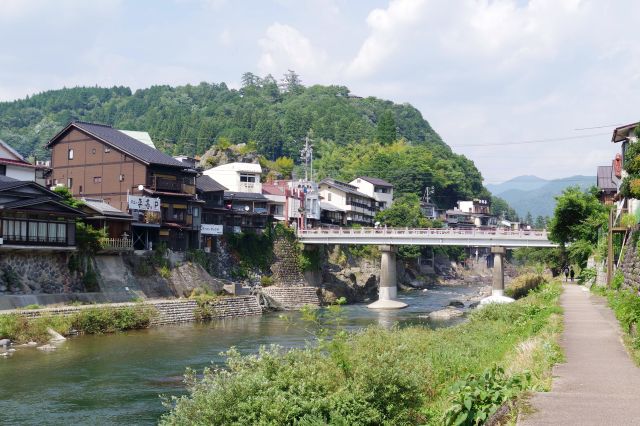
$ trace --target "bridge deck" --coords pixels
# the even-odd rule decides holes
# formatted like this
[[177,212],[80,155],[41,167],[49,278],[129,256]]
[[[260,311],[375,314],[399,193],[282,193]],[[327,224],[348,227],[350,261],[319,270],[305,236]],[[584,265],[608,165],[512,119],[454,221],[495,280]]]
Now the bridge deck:
[[493,230],[486,230],[472,229],[468,230],[452,229],[375,228],[317,228],[298,231],[298,239],[305,244],[321,244],[400,245],[455,246],[487,247],[500,246],[509,248],[530,247],[556,247],[557,244],[550,242],[547,237],[547,232],[543,230],[526,230],[514,231],[497,229]]

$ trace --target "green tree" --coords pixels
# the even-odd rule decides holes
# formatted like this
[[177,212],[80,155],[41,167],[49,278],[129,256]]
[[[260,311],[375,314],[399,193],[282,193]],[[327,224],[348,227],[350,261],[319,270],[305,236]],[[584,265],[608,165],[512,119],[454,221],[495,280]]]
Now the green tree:
[[546,226],[546,221],[544,217],[540,215],[536,217],[535,223],[534,225],[535,229],[544,229]]
[[397,138],[397,132],[396,123],[394,115],[392,111],[385,111],[381,116],[378,122],[376,136],[378,141],[383,145],[388,145],[394,142]]
[[70,206],[71,207],[76,208],[80,207],[85,204],[82,202],[84,201],[74,198],[72,194],[68,188],[64,186],[56,186],[52,191],[63,198],[62,202]]
[[377,213],[375,219],[383,225],[390,227],[400,227],[423,228],[428,227],[431,223],[422,213],[420,209],[420,200],[418,196],[414,194],[407,194],[396,199],[390,207]]
[[527,214],[525,218],[525,223],[528,225],[533,225],[534,223],[533,218],[531,212],[527,212]]
[[596,244],[598,237],[598,230],[606,226],[607,220],[607,208],[599,202],[598,198],[594,194],[594,188],[586,192],[581,191],[579,187],[570,187],[564,190],[562,194],[556,197],[556,206],[553,217],[549,224],[550,238],[559,243],[564,244],[580,240],[584,240]]

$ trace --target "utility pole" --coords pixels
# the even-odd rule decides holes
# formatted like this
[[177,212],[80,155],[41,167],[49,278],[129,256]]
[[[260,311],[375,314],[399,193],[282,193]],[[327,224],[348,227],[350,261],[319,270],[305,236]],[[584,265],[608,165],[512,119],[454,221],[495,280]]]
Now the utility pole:
[[313,181],[313,145],[309,142],[314,142],[308,138],[308,135],[305,139],[305,145],[300,152],[301,153],[300,158],[304,162],[305,166],[305,181],[309,181],[309,176]]

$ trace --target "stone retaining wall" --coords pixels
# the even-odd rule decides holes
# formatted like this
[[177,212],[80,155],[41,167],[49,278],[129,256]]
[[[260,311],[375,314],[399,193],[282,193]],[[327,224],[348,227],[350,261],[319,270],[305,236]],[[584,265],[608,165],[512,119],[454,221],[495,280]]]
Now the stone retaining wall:
[[305,305],[312,305],[319,306],[320,303],[317,292],[317,288],[313,287],[283,287],[272,286],[268,287],[262,288],[262,293],[277,304],[281,309],[290,310],[298,309]]
[[41,293],[52,294],[78,292],[84,290],[83,285],[76,275],[71,274],[68,267],[69,253],[3,253],[0,257],[0,294],[22,294]]
[[[158,300],[145,302],[144,306],[152,306],[158,310],[159,315],[152,321],[152,325],[161,325],[195,321],[195,310],[197,306],[196,301],[188,299],[178,299],[176,300]],[[212,302],[216,315],[212,318],[217,319],[263,314],[256,296],[225,297]],[[112,303],[114,304],[70,306],[28,310],[21,309],[0,311],[0,315],[15,313],[28,318],[35,318],[47,315],[70,315],[85,309],[107,307],[118,309],[126,307],[137,306],[137,303]]]
[[629,237],[625,250],[624,257],[620,265],[620,269],[622,270],[624,277],[623,287],[638,290],[640,289],[640,260],[638,256],[636,244],[633,244],[634,239],[633,237],[633,232]]

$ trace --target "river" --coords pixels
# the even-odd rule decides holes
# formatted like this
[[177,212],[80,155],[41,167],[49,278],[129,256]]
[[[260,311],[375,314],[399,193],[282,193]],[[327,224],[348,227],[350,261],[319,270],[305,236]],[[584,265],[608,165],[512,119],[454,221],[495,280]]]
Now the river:
[[[181,377],[187,367],[201,370],[212,363],[223,364],[224,356],[220,354],[234,345],[241,353],[255,353],[261,345],[276,344],[285,347],[300,347],[313,338],[313,326],[301,320],[298,311],[216,321],[205,324],[190,324],[167,326],[110,335],[84,336],[67,339],[55,352],[44,353],[33,348],[20,348],[9,358],[0,360],[0,424],[21,425],[121,424],[132,425],[155,424],[165,410],[158,395],[180,395],[184,393]],[[344,326],[349,329],[359,329],[375,323],[387,327],[398,325],[448,326],[454,322],[432,323],[419,316],[446,306],[450,301],[475,292],[478,287],[434,287],[425,292],[415,291],[401,294],[399,298],[409,304],[408,308],[396,311],[372,311],[362,304],[344,306]]]

